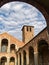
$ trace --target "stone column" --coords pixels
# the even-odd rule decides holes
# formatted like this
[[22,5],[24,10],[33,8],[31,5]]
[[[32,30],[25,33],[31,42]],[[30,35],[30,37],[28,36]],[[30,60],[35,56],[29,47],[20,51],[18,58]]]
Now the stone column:
[[20,57],[18,52],[18,65],[20,65]]
[[17,65],[17,58],[15,56],[15,65]]
[[23,54],[23,50],[21,53],[21,65],[24,65],[24,61]]
[[8,56],[7,61],[7,65],[9,65],[10,61],[10,58]]
[[38,65],[38,48],[36,46],[34,49],[34,64],[37,65]]
[[8,40],[8,49],[7,51],[9,54],[10,50],[10,37]]
[[26,65],[29,65],[29,50],[26,49]]
[[38,65],[38,52],[34,52],[34,64],[37,65]]
[[18,55],[16,53],[16,65],[18,65]]

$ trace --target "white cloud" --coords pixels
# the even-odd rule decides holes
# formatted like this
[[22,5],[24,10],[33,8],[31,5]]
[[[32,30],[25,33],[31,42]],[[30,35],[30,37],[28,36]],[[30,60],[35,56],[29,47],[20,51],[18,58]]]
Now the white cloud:
[[3,20],[2,16],[1,18],[0,16],[0,20]]
[[22,4],[14,4],[13,8],[12,9],[16,10],[20,10],[22,8]]
[[12,21],[9,21],[5,22],[5,25],[9,25],[14,26],[18,24],[17,22]]
[[4,5],[0,8],[3,10],[7,10],[7,12],[10,8],[10,4],[9,3]]

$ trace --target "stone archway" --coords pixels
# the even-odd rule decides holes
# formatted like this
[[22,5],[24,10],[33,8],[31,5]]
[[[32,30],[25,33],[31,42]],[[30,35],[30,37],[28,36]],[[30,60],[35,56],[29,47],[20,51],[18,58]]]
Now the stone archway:
[[49,54],[48,43],[44,40],[40,40],[38,44],[38,48],[39,56],[39,65],[49,65]]
[[29,49],[29,65],[34,65],[34,51],[32,46],[30,46]]
[[15,65],[15,59],[16,58],[12,57],[10,59],[10,65]]

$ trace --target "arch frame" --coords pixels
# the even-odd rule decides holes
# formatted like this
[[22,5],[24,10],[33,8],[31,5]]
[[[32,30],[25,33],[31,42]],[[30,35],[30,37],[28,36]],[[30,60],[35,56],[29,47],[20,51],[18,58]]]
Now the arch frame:
[[1,57],[0,61],[1,59],[1,63],[3,63],[7,62],[7,57],[3,56],[4,57]]
[[42,41],[42,40],[46,42],[49,47],[48,41],[45,39],[42,38],[37,41],[37,45],[39,45],[40,41]]
[[[44,65],[42,64],[47,65],[49,63],[47,61],[49,61],[48,58],[49,58],[48,54],[49,56],[49,51],[48,53],[49,49],[49,46],[46,40],[42,39],[40,41],[39,39],[38,46],[38,60],[39,64],[40,64]],[[46,59],[47,59],[48,60],[46,60]]]
[[[1,41],[1,52],[7,52],[8,50],[8,39],[7,38],[3,38]],[[3,51],[3,49],[4,49],[4,50]]]

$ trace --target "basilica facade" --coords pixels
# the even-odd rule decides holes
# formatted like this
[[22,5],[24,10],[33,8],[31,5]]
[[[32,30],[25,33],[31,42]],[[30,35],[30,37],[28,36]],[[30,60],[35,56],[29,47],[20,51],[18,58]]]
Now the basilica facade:
[[34,35],[34,27],[32,26],[25,26],[27,25],[23,26],[22,31],[22,42],[10,35],[11,34],[6,33],[0,34],[0,65],[49,65],[49,36],[47,30],[47,28],[46,28],[39,33],[35,36]]

